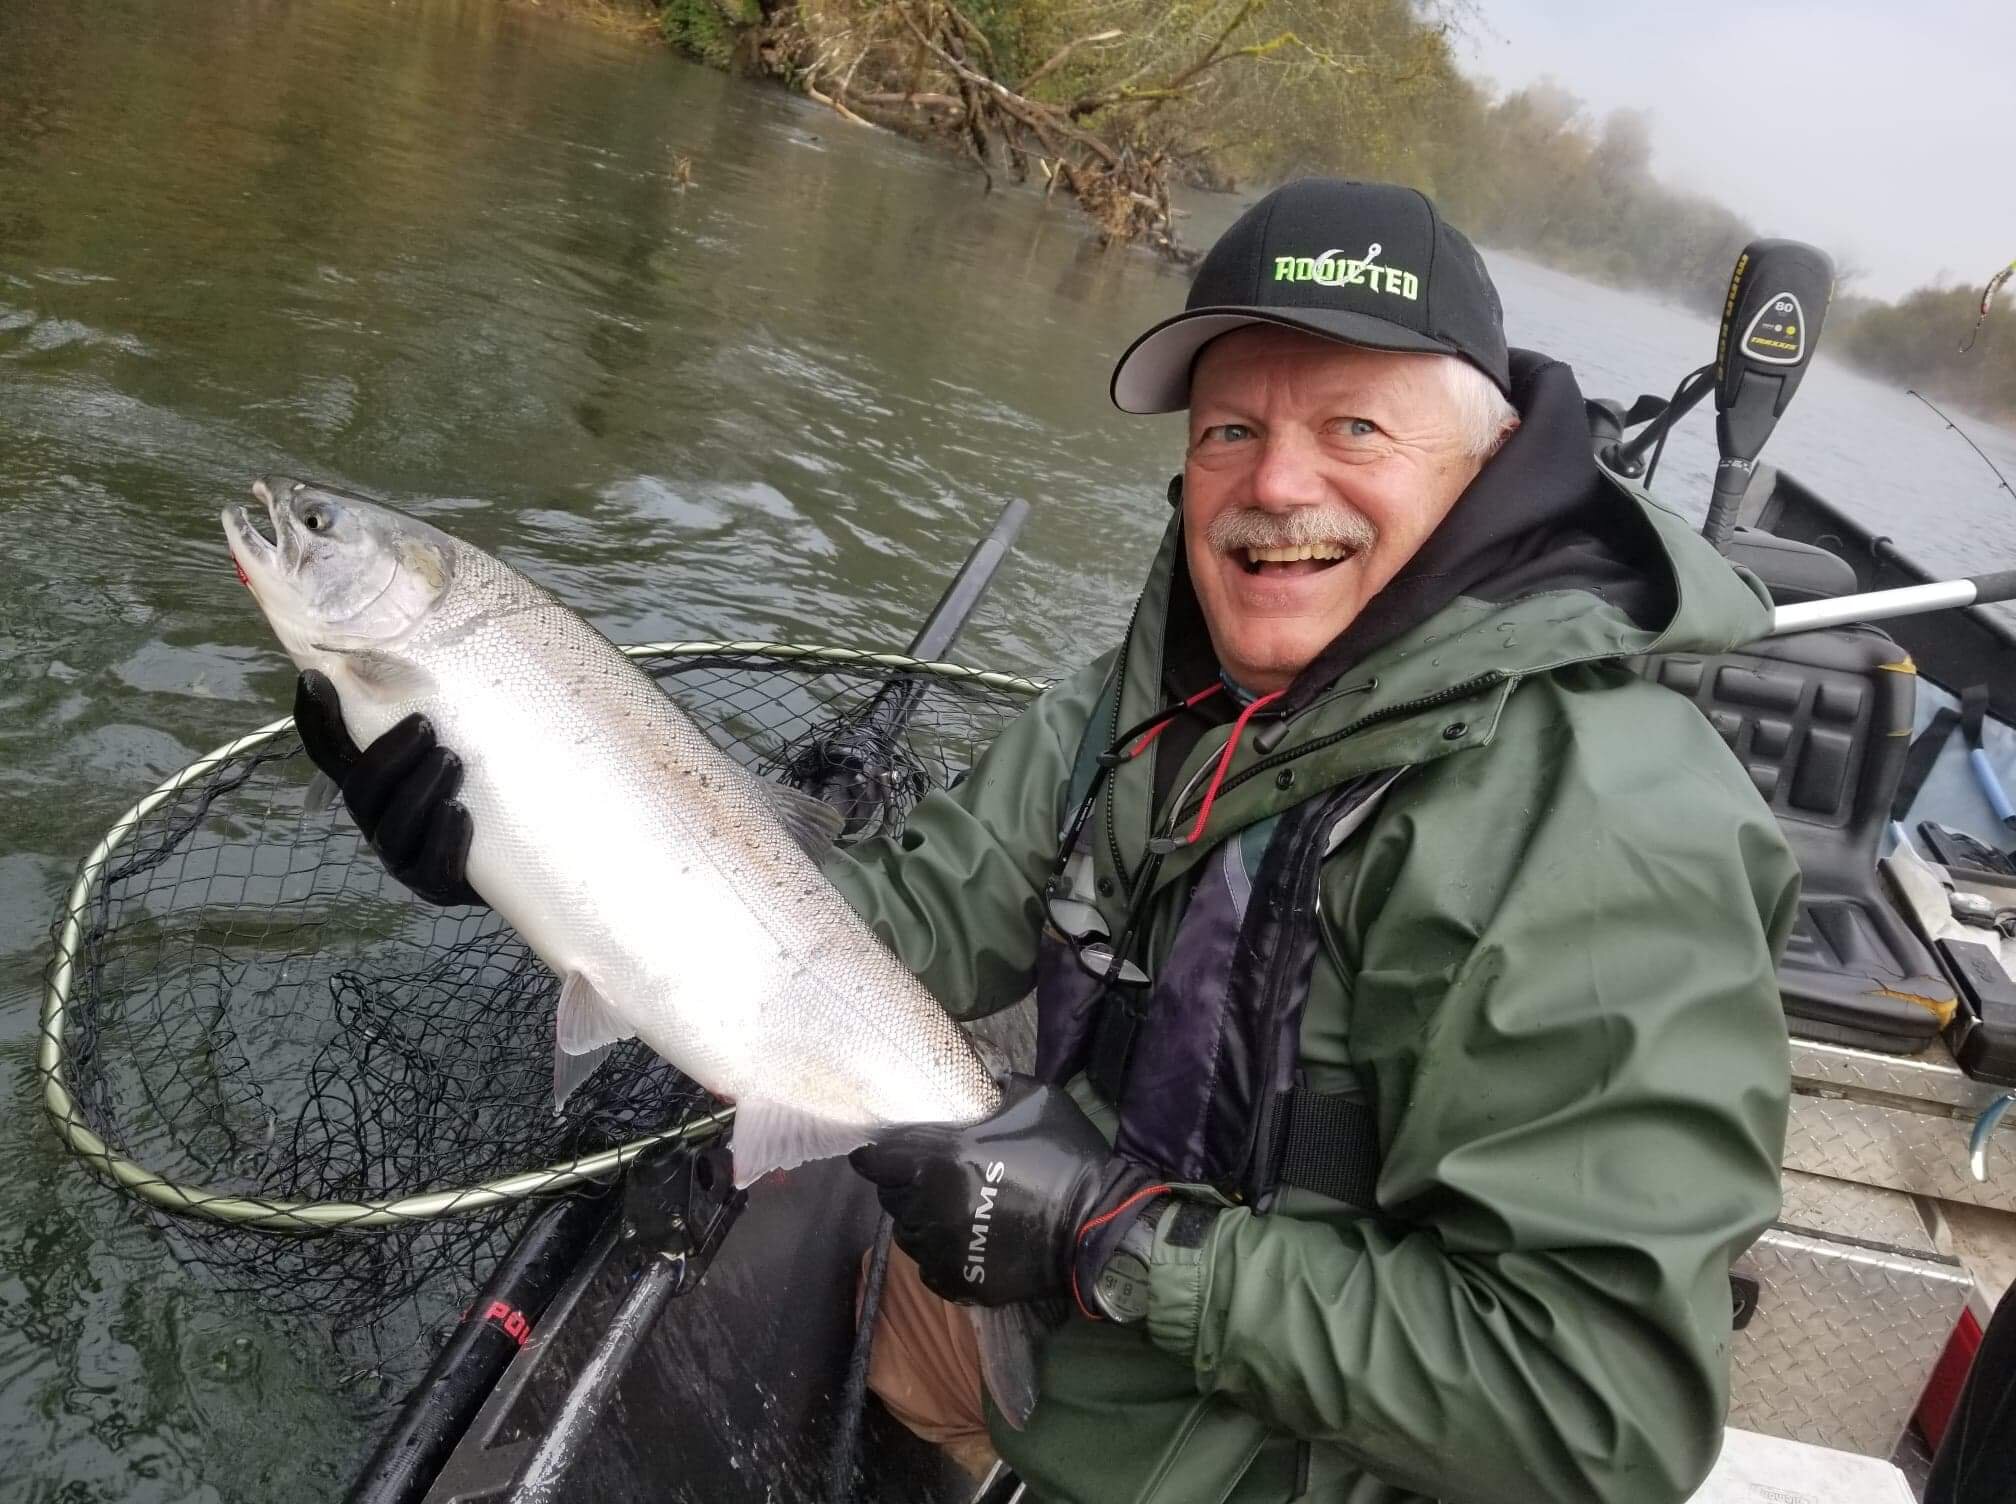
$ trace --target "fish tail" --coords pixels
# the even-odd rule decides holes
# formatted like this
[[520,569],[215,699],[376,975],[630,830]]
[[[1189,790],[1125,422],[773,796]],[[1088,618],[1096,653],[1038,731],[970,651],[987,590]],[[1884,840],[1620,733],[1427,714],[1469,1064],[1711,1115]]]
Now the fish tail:
[[1037,1403],[1039,1349],[1050,1324],[1041,1307],[1027,1303],[997,1307],[967,1307],[976,1330],[982,1377],[993,1402],[1011,1428],[1019,1431],[1025,1427]]

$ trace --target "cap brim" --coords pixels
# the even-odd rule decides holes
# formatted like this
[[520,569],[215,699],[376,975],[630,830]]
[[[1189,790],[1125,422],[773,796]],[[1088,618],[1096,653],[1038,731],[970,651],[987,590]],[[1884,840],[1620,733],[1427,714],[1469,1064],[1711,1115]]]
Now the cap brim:
[[1245,325],[1268,324],[1298,330],[1349,345],[1399,352],[1460,354],[1447,343],[1370,315],[1344,310],[1284,310],[1253,307],[1223,306],[1187,310],[1153,327],[1135,341],[1116,364],[1110,384],[1111,401],[1124,412],[1141,415],[1175,412],[1188,406],[1191,367],[1198,352],[1212,339]]

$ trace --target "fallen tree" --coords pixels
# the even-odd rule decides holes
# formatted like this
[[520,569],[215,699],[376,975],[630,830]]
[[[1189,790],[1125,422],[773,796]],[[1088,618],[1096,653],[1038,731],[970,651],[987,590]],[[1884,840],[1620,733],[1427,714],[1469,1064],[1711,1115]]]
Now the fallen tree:
[[[1195,258],[1178,236],[1169,196],[1172,177],[1212,180],[1221,173],[1212,156],[1222,145],[1199,127],[1224,96],[1224,73],[1267,69],[1263,90],[1345,89],[1352,77],[1392,61],[1337,50],[1309,31],[1325,7],[1310,0],[1095,0],[1092,4],[1002,5],[963,0],[798,0],[761,14],[747,55],[755,64],[852,122],[947,139],[975,163],[990,189],[998,172],[1017,182],[1042,180],[1046,196],[1063,192],[1086,212],[1104,242],[1142,242],[1177,260]],[[738,0],[685,0],[686,4],[735,4]],[[1259,93],[1250,75],[1241,93]]]

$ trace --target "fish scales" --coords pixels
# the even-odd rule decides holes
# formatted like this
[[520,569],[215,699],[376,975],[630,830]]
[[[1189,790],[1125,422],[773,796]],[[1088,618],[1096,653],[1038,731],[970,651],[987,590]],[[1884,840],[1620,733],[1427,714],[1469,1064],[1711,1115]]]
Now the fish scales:
[[413,711],[425,713],[466,770],[459,797],[472,816],[469,881],[558,974],[585,979],[616,1021],[711,1091],[738,1103],[737,1178],[846,1148],[898,1123],[978,1120],[1000,1100],[981,1059],[936,1001],[858,919],[784,827],[763,784],[720,749],[661,689],[580,617],[500,560],[424,525],[388,512],[401,526],[388,591],[403,572],[427,573],[431,549],[446,580],[437,598],[408,629],[358,652],[322,633],[297,659],[337,682],[347,727],[361,746]]
[[[465,766],[459,797],[472,817],[468,880],[564,980],[556,1030],[556,1097],[601,1045],[633,1034],[706,1088],[737,1103],[733,1143],[737,1181],[852,1148],[899,1124],[976,1122],[998,1108],[1001,1093],[966,1037],[827,882],[792,830],[815,824],[806,810],[741,768],[608,641],[545,591],[481,550],[379,504],[276,477],[254,485],[275,529],[270,543],[239,506],[222,517],[236,567],[295,664],[331,678],[351,737],[365,746],[411,712],[424,712]],[[1028,1305],[971,1309],[986,1385],[1010,1425],[1021,1426],[1035,1407],[1041,1314]]]
[[656,685],[575,614],[487,555],[458,545],[451,594],[419,627],[405,651],[437,681],[431,691],[386,706],[352,733],[366,740],[414,709],[429,714],[444,745],[468,749],[462,797],[474,820],[470,880],[559,972],[583,974],[648,1044],[713,1091],[737,1101],[773,1101],[866,1133],[895,1123],[980,1118],[998,1101],[997,1089],[946,1013],[861,923],[784,829],[756,782],[697,728]]

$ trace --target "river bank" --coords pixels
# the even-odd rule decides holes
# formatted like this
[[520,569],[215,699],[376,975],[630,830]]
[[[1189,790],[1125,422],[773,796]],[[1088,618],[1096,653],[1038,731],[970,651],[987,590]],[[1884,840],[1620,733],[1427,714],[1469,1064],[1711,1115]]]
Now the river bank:
[[[1549,80],[1499,97],[1457,65],[1457,22],[1418,12],[1404,0],[1376,0],[1342,9],[1312,0],[1098,0],[1070,6],[1047,0],[543,0],[640,37],[653,32],[688,57],[745,76],[769,78],[848,120],[935,142],[986,175],[1077,202],[1101,241],[1140,242],[1182,263],[1201,248],[1179,228],[1170,193],[1179,186],[1257,191],[1257,186],[1312,171],[1416,183],[1480,241],[1610,286],[1667,297],[1704,314],[1714,312],[1738,250],[1759,233],[1752,223],[1711,198],[1667,188],[1653,171],[1649,121],[1632,110],[1594,119],[1573,95]],[[1923,390],[1996,423],[2016,426],[2016,320],[1992,315],[1971,350],[1959,349],[1974,320],[1979,286],[1928,285],[1887,300],[1862,296],[1851,281],[1834,307],[1827,347],[1876,379]]]
[[503,0],[508,5],[592,26],[606,33],[642,42],[663,43],[667,41],[659,6],[652,0]]

